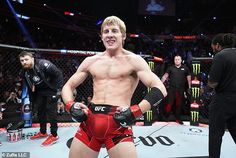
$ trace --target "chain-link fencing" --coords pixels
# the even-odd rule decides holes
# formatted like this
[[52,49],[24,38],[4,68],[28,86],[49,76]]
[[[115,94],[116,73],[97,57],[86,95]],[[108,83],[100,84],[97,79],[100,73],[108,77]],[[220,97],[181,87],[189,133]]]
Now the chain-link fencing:
[[[20,78],[19,74],[21,67],[18,57],[18,55],[22,50],[26,50],[30,48],[27,48],[5,45],[0,44],[0,49],[0,102],[4,102],[11,91],[13,91],[15,88],[19,88]],[[49,60],[60,68],[63,73],[65,82],[75,73],[78,67],[83,60],[88,56],[93,55],[100,52],[87,51],[65,50],[36,49],[36,58],[41,58]],[[199,76],[201,82],[200,93],[200,106],[199,110],[200,118],[208,119],[208,106],[210,102],[214,92],[207,87],[207,81],[208,73],[210,69],[212,60],[211,58],[197,58],[200,62],[200,67],[195,67],[198,69],[191,71],[200,71]],[[91,75],[77,88],[77,100],[86,102],[93,94],[93,85]],[[148,90],[141,82],[139,84],[133,95],[132,100],[132,104],[136,104],[140,102],[146,94]],[[151,69],[156,72],[160,78],[162,73],[160,74],[159,68],[161,64],[160,62],[151,62]],[[148,119],[153,120],[156,114],[156,108],[155,112],[151,114],[151,119],[148,113]],[[150,64],[150,56],[144,56],[145,60]]]

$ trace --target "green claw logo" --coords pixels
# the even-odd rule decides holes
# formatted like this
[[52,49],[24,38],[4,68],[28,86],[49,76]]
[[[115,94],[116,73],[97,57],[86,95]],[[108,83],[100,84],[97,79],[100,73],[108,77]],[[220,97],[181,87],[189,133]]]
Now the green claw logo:
[[199,112],[197,111],[191,111],[191,121],[194,122],[198,122],[199,118]]
[[198,87],[193,87],[191,88],[192,92],[192,97],[194,98],[198,98],[200,95],[200,88]]
[[153,71],[154,69],[154,62],[153,61],[149,61],[148,64],[151,70]]
[[198,75],[200,72],[200,63],[193,63],[192,66],[192,70],[194,75]]
[[152,110],[150,110],[146,112],[146,115],[147,121],[152,121]]

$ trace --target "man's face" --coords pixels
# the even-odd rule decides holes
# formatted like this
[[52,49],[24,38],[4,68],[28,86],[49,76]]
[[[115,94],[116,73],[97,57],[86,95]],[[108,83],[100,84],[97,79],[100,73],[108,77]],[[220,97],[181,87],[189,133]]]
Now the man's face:
[[24,55],[26,56],[20,57],[20,62],[22,66],[23,69],[29,69],[33,68],[34,62],[34,58],[28,55]]
[[182,60],[180,56],[176,56],[174,59],[174,63],[176,66],[180,66],[182,61]]
[[216,44],[211,44],[211,47],[214,53],[216,53],[222,50],[222,48],[218,43]]
[[102,32],[102,36],[101,37],[104,45],[107,50],[114,50],[120,48],[122,48],[123,44],[123,43],[125,39],[124,35],[122,35],[121,31],[118,25],[106,25],[103,30]]

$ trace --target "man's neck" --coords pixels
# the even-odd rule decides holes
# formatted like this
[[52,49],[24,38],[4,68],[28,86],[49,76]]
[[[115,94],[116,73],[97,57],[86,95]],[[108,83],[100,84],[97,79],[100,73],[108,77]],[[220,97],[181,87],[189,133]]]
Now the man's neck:
[[123,54],[123,49],[118,49],[114,50],[106,50],[106,51],[110,57],[113,57],[118,56]]
[[176,65],[174,66],[178,68],[181,67],[181,63],[180,65]]

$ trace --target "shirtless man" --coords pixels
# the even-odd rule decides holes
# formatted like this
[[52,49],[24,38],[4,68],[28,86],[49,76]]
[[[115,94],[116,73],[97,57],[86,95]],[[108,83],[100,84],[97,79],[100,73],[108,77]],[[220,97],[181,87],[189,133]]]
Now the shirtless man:
[[[75,74],[67,81],[62,90],[62,97],[67,109],[71,114],[73,119],[78,122],[81,122],[80,128],[77,132],[72,142],[69,155],[70,158],[96,158],[102,145],[104,144],[108,152],[110,158],[136,158],[137,156],[136,150],[133,141],[133,135],[131,126],[135,119],[151,108],[152,105],[157,105],[167,94],[165,87],[158,77],[151,71],[148,65],[142,57],[126,50],[123,47],[126,36],[126,26],[122,20],[115,16],[110,16],[105,19],[101,27],[101,38],[106,49],[105,51],[94,56],[88,57],[83,61]],[[83,82],[89,74],[91,75],[93,80],[93,96],[90,104],[86,106],[73,100],[73,90]],[[147,86],[151,88],[151,90],[143,100],[137,105],[131,106],[131,98],[138,84],[139,80],[140,80]]]

